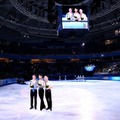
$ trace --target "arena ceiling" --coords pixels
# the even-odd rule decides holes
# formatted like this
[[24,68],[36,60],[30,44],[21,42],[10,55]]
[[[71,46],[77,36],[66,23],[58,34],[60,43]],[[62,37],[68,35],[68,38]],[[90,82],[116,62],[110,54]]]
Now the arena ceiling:
[[[56,8],[55,3],[56,2],[60,4],[78,4],[78,3],[86,1],[87,0],[0,0],[0,52],[3,53],[8,53],[25,54],[23,53],[30,54],[43,54],[41,55],[48,54],[65,54],[63,53],[70,54],[80,54],[84,53],[95,52],[99,48],[97,47],[102,48],[103,51],[107,49],[111,49],[106,45],[104,43],[105,40],[99,41],[98,42],[92,41],[88,43],[84,43],[85,39],[84,38],[74,39],[73,36],[69,36],[72,38],[64,39],[59,39],[57,33],[57,27],[58,17]],[[100,5],[104,3],[107,9],[109,5],[115,3],[119,0],[92,0],[91,4],[90,5],[92,15],[96,14],[96,9],[101,6]],[[113,43],[117,43],[117,47],[115,45],[114,49],[115,49],[119,48],[119,44],[116,41],[118,40],[114,40],[115,42]],[[96,36],[97,39],[105,34],[101,33],[100,32],[99,36]],[[94,36],[93,39],[95,39]],[[104,45],[104,50],[103,48]]]
[[[96,7],[100,5],[100,2],[103,2],[103,0],[74,0],[75,1],[71,0],[0,0],[0,16],[4,18],[21,24],[24,25],[40,28],[49,29],[56,29],[58,20],[56,6],[55,7],[55,2],[57,2],[61,4],[73,4],[80,3],[84,1],[88,1],[87,2],[91,1],[91,10],[96,8]],[[107,0],[104,0],[105,1]]]
[[[5,26],[4,30],[6,28],[11,29],[11,33],[14,33],[15,31],[16,36],[18,35],[26,37],[29,37],[29,35],[33,35],[39,37],[54,38],[58,38],[57,31],[58,23],[58,19],[57,10],[55,5],[55,1],[56,2],[60,4],[77,4],[83,2],[87,2],[91,1],[90,8],[91,6],[91,11],[93,14],[94,16],[94,10],[98,7],[103,3],[106,5],[113,4],[117,2],[117,0],[73,0],[75,1],[71,0],[0,0],[0,26],[4,27]],[[2,34],[3,32],[1,28]],[[2,38],[1,35],[0,37]]]

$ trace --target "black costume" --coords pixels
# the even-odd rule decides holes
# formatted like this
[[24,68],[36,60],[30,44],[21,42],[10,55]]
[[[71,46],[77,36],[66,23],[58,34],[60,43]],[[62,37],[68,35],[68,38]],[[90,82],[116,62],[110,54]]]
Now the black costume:
[[50,87],[48,86],[52,86],[50,81],[49,81],[45,83],[45,87],[46,87],[45,91],[45,95],[47,102],[48,106],[47,111],[48,109],[52,110],[52,98],[51,89],[46,89]]
[[39,87],[38,92],[40,99],[40,110],[44,109],[45,108],[44,99],[44,95],[43,82],[42,83],[39,79],[38,83]]
[[[37,108],[37,81],[35,80],[31,80],[30,83],[30,107],[31,105],[30,109],[32,109],[34,107],[36,110]],[[33,104],[34,101],[34,106]]]

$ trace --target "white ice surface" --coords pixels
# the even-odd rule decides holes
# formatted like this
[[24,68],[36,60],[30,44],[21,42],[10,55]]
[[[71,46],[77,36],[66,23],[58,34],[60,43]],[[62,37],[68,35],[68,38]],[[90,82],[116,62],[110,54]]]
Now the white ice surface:
[[116,81],[89,81],[85,82],[61,81],[52,81],[54,86],[52,90],[53,105],[53,109],[52,111],[46,110],[40,111],[39,108],[40,103],[39,98],[38,96],[38,99],[37,110],[34,109],[30,110],[29,95],[29,88],[28,81],[26,85],[17,84],[13,84],[1,87],[0,88],[0,120],[120,120],[120,82]]

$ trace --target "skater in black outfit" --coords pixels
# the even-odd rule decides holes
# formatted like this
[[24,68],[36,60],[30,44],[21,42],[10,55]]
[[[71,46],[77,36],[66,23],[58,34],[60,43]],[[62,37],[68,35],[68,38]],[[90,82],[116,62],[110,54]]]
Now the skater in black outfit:
[[44,98],[44,86],[45,86],[42,75],[37,76],[39,77],[38,86],[38,92],[40,99],[40,110],[45,109]]
[[[34,75],[32,75],[32,80],[30,82],[30,105],[31,105],[30,109],[33,109],[33,106],[36,110],[37,108],[37,83],[36,76]],[[34,101],[34,106],[33,104]]]
[[45,84],[45,95],[47,102],[48,107],[47,108],[46,110],[49,110],[49,108],[52,112],[52,101],[51,88],[53,87],[51,82],[49,80],[47,76],[44,76]]

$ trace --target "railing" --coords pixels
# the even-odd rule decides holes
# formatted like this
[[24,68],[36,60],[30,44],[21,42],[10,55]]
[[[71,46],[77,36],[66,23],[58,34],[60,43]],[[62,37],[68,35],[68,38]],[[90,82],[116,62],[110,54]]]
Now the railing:
[[120,51],[116,51],[112,52],[106,52],[102,53],[88,54],[83,54],[69,55],[68,54],[64,55],[53,55],[55,54],[50,55],[46,54],[47,55],[41,55],[35,54],[37,55],[25,54],[16,54],[4,53],[0,53],[0,57],[4,58],[17,59],[25,60],[25,59],[29,60],[27,59],[70,59],[71,58],[82,59],[97,58],[101,58],[101,55],[104,55],[104,59],[105,57],[118,56],[120,55]]
[[120,27],[120,21],[119,23],[120,17],[116,18],[118,19],[107,20],[109,21],[103,22],[99,24],[94,25],[94,28],[91,29],[90,32],[95,32],[101,30],[106,30],[110,28],[111,28],[111,29],[116,27]]
[[21,30],[23,34],[26,33],[27,30],[27,34],[33,35],[46,36],[46,37],[49,36],[57,37],[57,30],[53,29],[46,29],[33,27],[29,26],[23,25],[22,24],[11,21],[0,16],[0,22],[1,24],[13,29],[19,31],[21,34]]
[[10,84],[17,83],[17,79],[15,78],[11,79],[0,79],[0,86],[6,85]]

